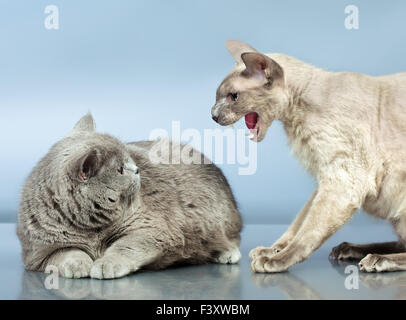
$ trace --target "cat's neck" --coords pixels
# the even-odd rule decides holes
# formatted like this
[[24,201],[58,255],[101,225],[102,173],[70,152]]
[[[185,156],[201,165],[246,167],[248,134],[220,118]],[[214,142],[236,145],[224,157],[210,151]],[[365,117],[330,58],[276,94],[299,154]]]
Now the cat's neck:
[[317,164],[318,160],[317,147],[313,145],[312,138],[317,130],[324,130],[319,126],[313,125],[318,122],[317,117],[323,114],[323,104],[322,102],[324,94],[322,84],[327,81],[331,73],[315,67],[290,57],[284,56],[281,60],[285,73],[285,84],[288,88],[289,104],[285,109],[279,120],[282,122],[293,152],[309,173],[316,177],[317,175]]
[[309,64],[287,55],[275,53],[273,54],[267,54],[274,60],[282,67],[284,72],[285,84],[291,97],[293,103],[305,93],[307,88],[309,87],[317,74],[324,71]]
[[328,76],[328,72],[289,56],[281,54],[270,54],[269,56],[281,65],[284,71],[285,83],[287,90],[289,104],[284,110],[279,120],[281,120],[286,130],[293,134],[297,131],[298,127],[304,125],[304,118],[314,102],[315,92],[320,92],[321,89],[319,84],[322,80],[324,78]]

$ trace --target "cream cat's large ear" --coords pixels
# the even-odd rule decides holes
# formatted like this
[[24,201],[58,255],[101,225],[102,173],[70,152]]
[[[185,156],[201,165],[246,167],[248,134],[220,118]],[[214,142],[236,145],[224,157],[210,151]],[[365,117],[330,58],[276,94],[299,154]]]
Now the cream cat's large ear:
[[85,131],[91,132],[95,130],[95,122],[91,114],[89,113],[88,113],[79,120],[74,127],[72,131],[72,132],[76,132]]
[[249,53],[243,53],[241,57],[246,68],[241,74],[245,76],[256,80],[260,80],[261,82],[266,81],[271,83],[276,80],[284,79],[284,72],[282,67],[275,61],[267,56],[260,53],[251,52]]
[[229,40],[227,41],[226,42],[226,47],[229,52],[237,64],[239,64],[243,63],[241,56],[243,53],[250,52],[259,52],[253,48],[249,45],[243,42],[236,40]]

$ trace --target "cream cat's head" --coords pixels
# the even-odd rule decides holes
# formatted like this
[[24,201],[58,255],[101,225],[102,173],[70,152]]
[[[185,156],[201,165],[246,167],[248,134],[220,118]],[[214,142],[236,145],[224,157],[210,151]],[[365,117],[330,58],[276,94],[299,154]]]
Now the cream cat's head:
[[[96,228],[108,225],[120,218],[129,211],[134,203],[140,184],[140,176],[139,171],[125,145],[117,139],[109,135],[96,132],[93,117],[89,114],[79,120],[71,133],[52,147],[50,151],[39,164],[41,171],[49,173],[45,181],[39,181],[39,186],[44,190],[49,190],[48,195],[53,198],[48,201],[53,204],[48,209],[60,210],[64,216],[73,224],[83,228]],[[47,184],[47,189],[41,186],[41,184]]]
[[240,119],[245,116],[247,127],[254,132],[253,140],[257,141],[261,141],[264,137],[268,128],[274,119],[279,119],[289,103],[289,96],[286,88],[283,69],[279,64],[268,56],[258,52],[247,44],[237,41],[228,41],[225,45],[236,62],[236,66],[232,72],[225,78],[217,89],[216,98],[216,102],[211,111],[213,120],[222,125],[230,125],[236,122]]

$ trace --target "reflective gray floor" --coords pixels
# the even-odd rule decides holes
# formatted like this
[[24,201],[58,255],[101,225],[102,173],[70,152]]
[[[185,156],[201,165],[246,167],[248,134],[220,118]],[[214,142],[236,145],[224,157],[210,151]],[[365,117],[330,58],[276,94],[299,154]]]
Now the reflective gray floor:
[[382,223],[382,225],[363,226],[348,226],[342,229],[304,263],[292,267],[289,272],[278,274],[253,274],[250,269],[247,255],[250,249],[256,246],[271,244],[288,226],[280,225],[246,225],[242,235],[242,248],[243,258],[239,265],[214,265],[182,267],[153,272],[141,272],[121,279],[104,281],[85,279],[59,279],[59,290],[46,290],[44,284],[45,275],[24,271],[20,256],[20,246],[16,237],[14,224],[0,224],[0,299],[406,299],[406,272],[399,272],[379,274],[359,274],[359,289],[347,290],[345,286],[345,265],[332,265],[327,257],[331,247],[343,241],[358,242],[386,241],[396,239],[390,227]]

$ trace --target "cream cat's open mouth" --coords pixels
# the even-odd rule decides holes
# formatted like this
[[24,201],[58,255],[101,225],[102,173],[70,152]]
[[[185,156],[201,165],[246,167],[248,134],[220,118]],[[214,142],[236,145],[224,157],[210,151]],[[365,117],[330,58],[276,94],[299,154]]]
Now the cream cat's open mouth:
[[245,115],[245,123],[250,132],[249,137],[251,140],[256,141],[260,141],[259,136],[260,138],[260,121],[258,113],[254,112],[251,112]]
[[[259,114],[255,112],[250,112],[245,115],[244,118],[246,126],[249,130],[249,133],[245,134],[249,137],[249,139],[253,141],[260,142],[263,138],[262,132],[261,129],[261,123]],[[233,128],[234,128],[234,123],[236,122],[234,122],[228,125]]]

